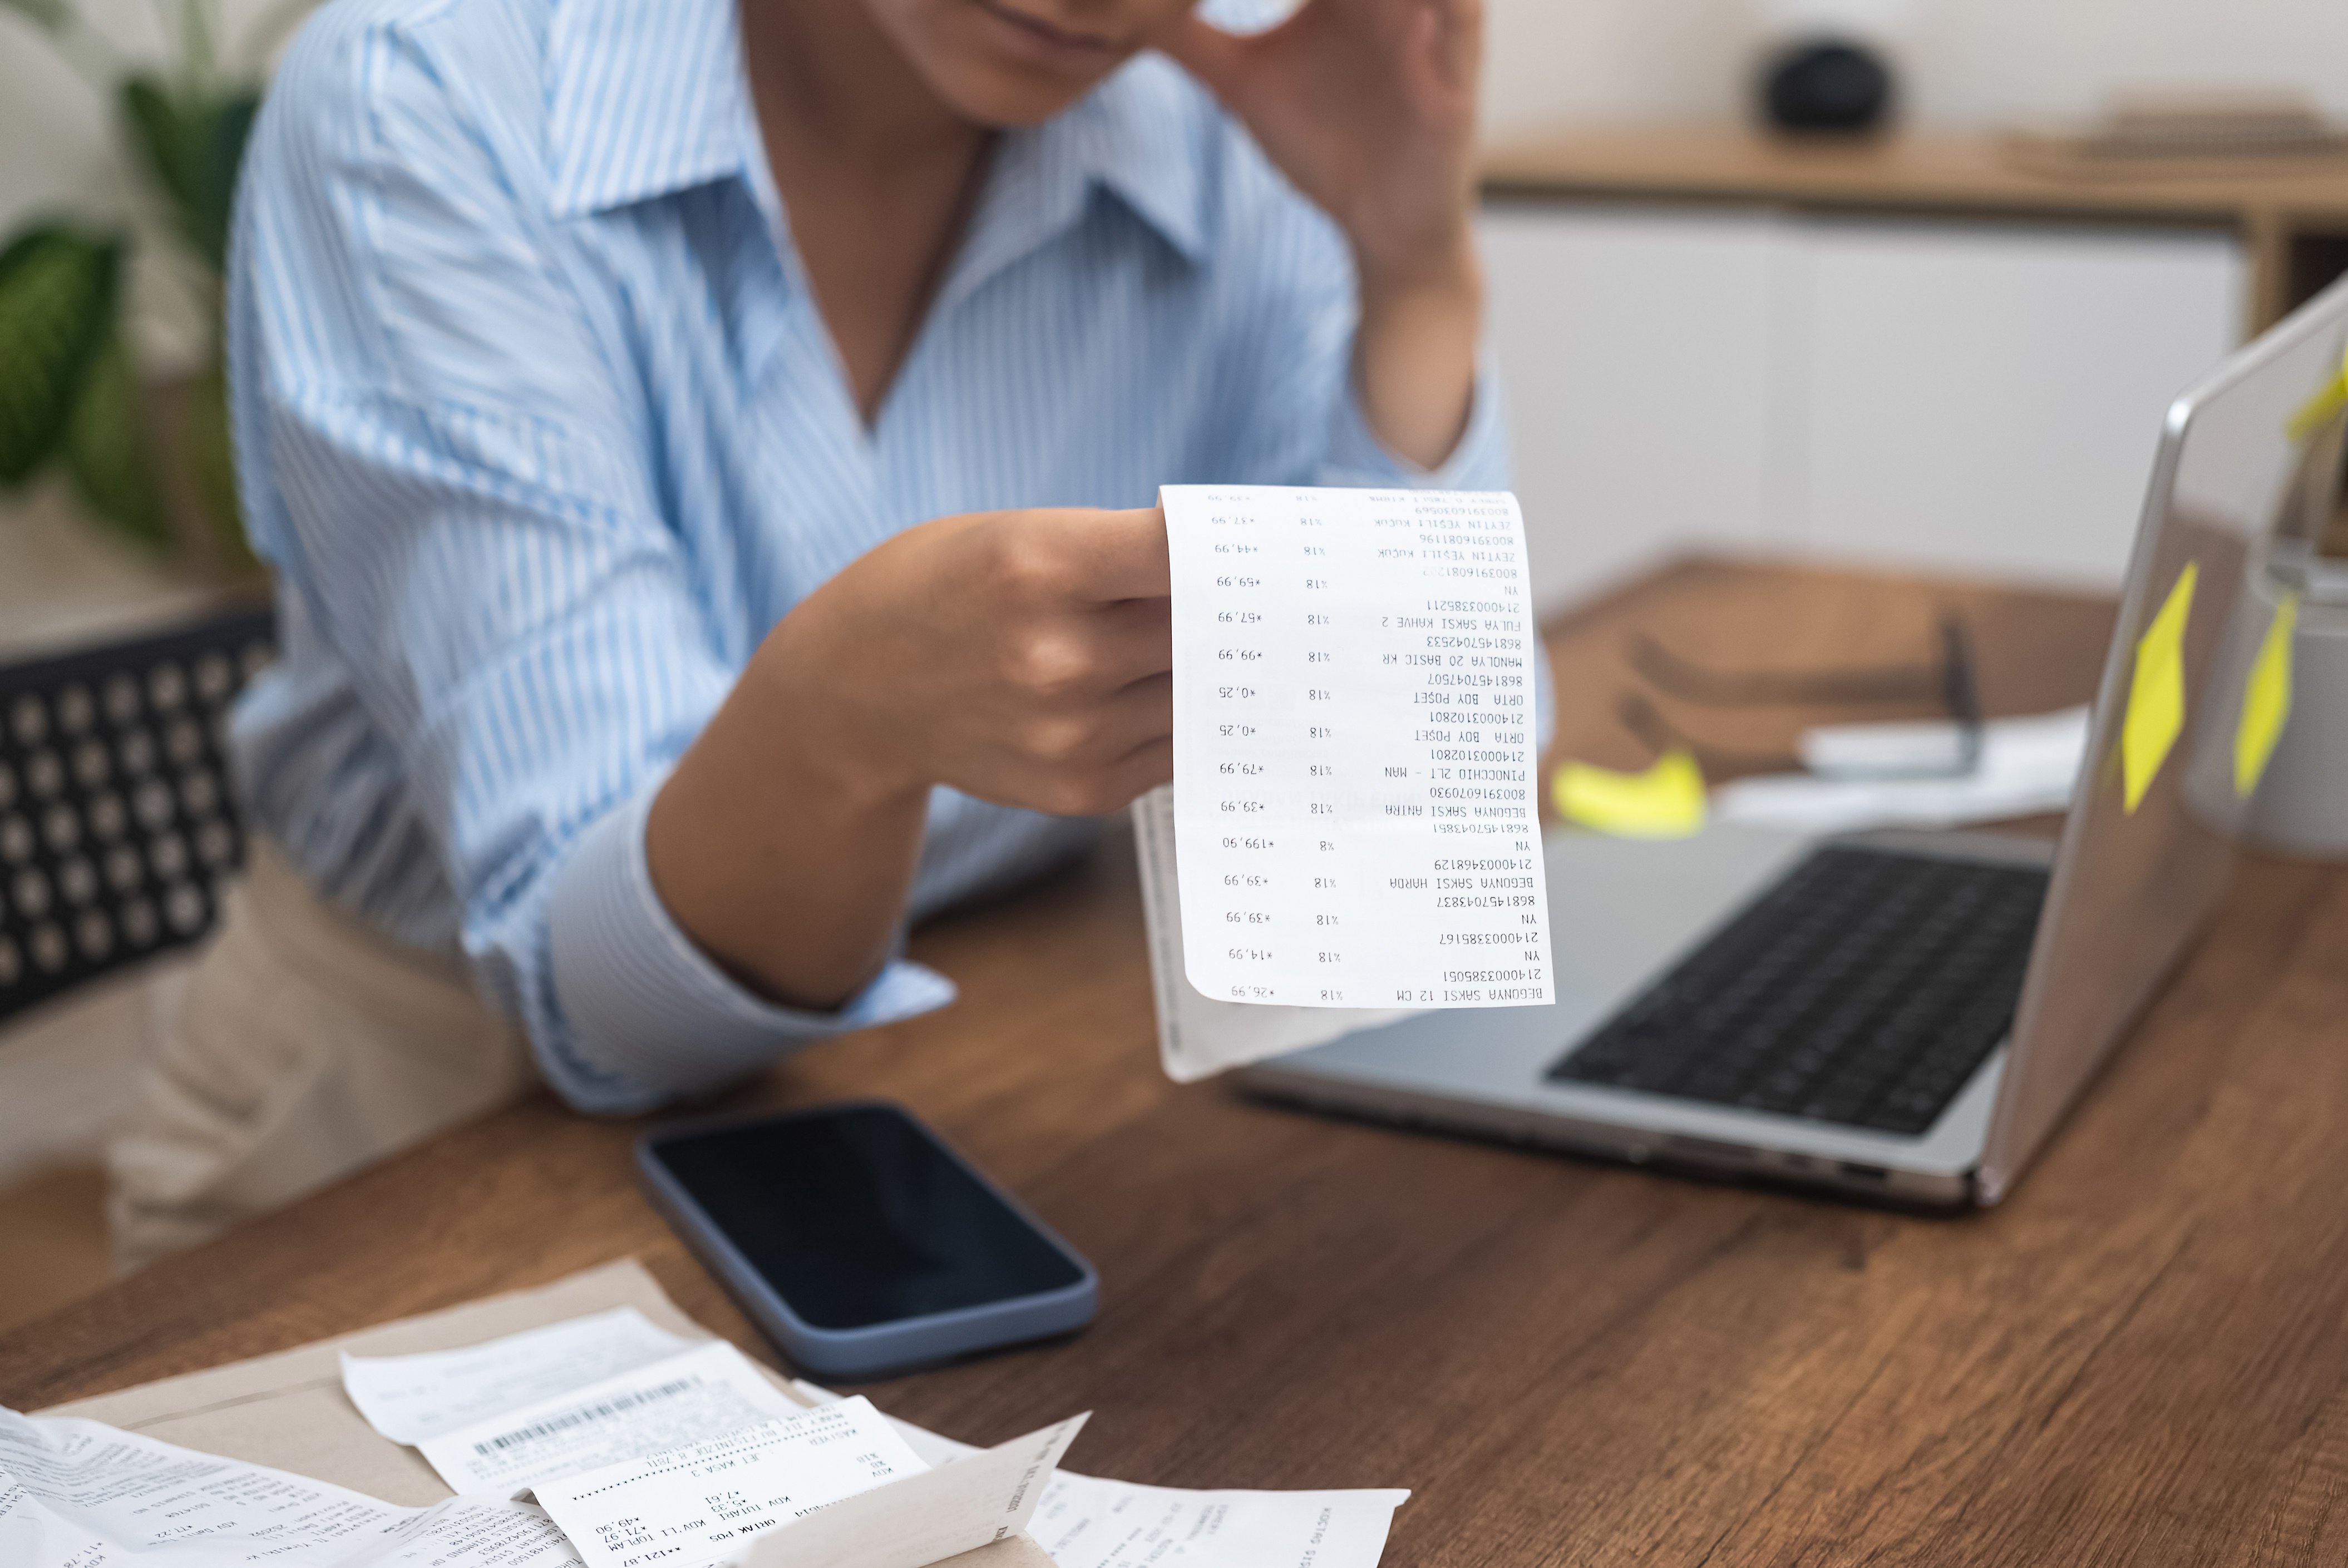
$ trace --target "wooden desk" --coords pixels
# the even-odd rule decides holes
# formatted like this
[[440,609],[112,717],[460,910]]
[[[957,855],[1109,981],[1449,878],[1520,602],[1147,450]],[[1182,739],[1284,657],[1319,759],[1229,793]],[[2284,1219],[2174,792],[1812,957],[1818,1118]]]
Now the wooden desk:
[[[2252,866],[2211,936],[2048,1157],[2004,1209],[1966,1219],[1924,1219],[1316,1119],[1164,1081],[1156,1068],[1138,914],[1128,864],[1116,843],[1088,868],[995,909],[928,929],[914,950],[961,982],[956,1008],[811,1050],[739,1099],[778,1105],[873,1092],[901,1098],[1020,1190],[1101,1267],[1100,1320],[1075,1339],[871,1389],[883,1407],[971,1440],[994,1441],[1079,1408],[1098,1411],[1073,1459],[1079,1469],[1170,1485],[1411,1486],[1387,1558],[1390,1564],[2341,1563],[2348,1548],[2348,877],[2280,863]],[[468,1126],[259,1225],[0,1340],[0,1401],[22,1409],[252,1354],[639,1254],[689,1311],[757,1351],[760,1342],[635,1194],[626,1125],[587,1122],[539,1099]],[[1649,626],[1692,655],[1802,662],[1918,652],[1942,601],[1973,619],[1993,712],[2044,708],[2086,695],[2110,621],[2096,601],[1699,563],[1668,572],[1556,629],[1568,744],[1600,760],[1637,761],[1608,713],[1622,630]]]
[[2246,337],[2274,323],[2348,268],[2348,165],[2337,159],[2280,160],[2265,165],[2222,165],[2202,173],[2065,175],[2034,170],[2003,155],[1994,138],[1925,132],[1856,140],[1776,138],[1739,127],[1589,128],[1515,140],[1488,149],[1481,164],[1488,196],[1717,202],[1828,212],[1993,218],[2220,228],[2238,231],[2250,263],[2251,294]]

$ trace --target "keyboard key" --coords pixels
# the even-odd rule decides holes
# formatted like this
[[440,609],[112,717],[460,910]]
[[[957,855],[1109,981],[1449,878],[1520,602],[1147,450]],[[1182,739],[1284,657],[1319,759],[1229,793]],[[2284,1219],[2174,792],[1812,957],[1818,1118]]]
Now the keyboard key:
[[96,705],[92,694],[86,686],[74,682],[66,686],[57,694],[55,706],[58,728],[67,736],[78,736],[89,728],[96,717]]
[[118,671],[106,679],[103,700],[108,720],[117,727],[128,726],[139,715],[141,705],[137,681],[126,672]]

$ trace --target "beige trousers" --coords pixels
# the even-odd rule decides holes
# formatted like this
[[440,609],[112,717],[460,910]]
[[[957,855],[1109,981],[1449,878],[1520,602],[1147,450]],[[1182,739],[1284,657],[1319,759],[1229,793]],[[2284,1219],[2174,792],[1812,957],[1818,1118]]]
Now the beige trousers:
[[537,1080],[520,1031],[479,999],[459,959],[396,944],[321,899],[277,846],[255,836],[246,876],[228,894],[220,927],[188,975],[179,1006],[165,1009],[132,1114],[108,1150],[111,1222],[118,1261],[126,1269],[211,1238],[455,1123],[518,1097]]

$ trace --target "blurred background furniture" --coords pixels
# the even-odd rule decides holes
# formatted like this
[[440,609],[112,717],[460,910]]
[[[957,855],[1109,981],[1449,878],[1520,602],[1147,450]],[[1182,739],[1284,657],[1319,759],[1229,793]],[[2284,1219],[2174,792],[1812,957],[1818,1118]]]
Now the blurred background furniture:
[[1799,553],[2107,589],[2118,582],[2166,405],[2228,351],[2348,269],[2348,164],[2296,162],[2205,178],[2058,179],[2018,166],[1991,136],[1911,134],[1859,142],[1789,141],[1729,127],[1560,132],[1495,146],[1484,159],[1483,241],[1491,280],[1492,340],[1506,386],[1540,608],[1547,613],[1686,548]]
[[98,1160],[103,1141],[126,1102],[159,1012],[174,999],[186,951],[213,927],[221,888],[242,864],[244,842],[223,753],[228,704],[274,651],[273,612],[248,602],[66,651],[0,662],[0,1233],[7,1236],[9,1266],[0,1270],[0,1323],[55,1305],[100,1283],[108,1272]]
[[274,610],[262,607],[236,610],[168,632],[0,668],[0,1024],[42,1003],[202,938],[216,919],[219,889],[243,862],[243,840],[226,763],[229,704],[274,653]]

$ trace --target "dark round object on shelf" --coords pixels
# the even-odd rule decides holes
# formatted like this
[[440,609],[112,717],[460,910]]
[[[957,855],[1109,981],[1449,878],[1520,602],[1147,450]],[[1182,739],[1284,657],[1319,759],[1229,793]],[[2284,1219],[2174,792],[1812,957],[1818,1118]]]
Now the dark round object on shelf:
[[1769,58],[1762,80],[1764,106],[1769,121],[1779,128],[1794,131],[1859,132],[1875,128],[1884,120],[1892,97],[1892,79],[1887,66],[1864,46],[1839,40],[1808,40],[1787,46]]

